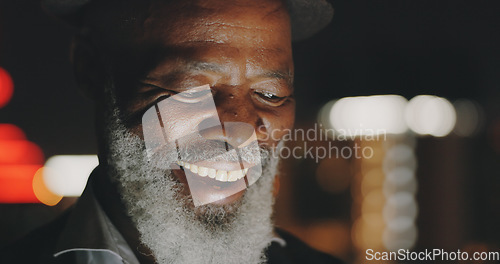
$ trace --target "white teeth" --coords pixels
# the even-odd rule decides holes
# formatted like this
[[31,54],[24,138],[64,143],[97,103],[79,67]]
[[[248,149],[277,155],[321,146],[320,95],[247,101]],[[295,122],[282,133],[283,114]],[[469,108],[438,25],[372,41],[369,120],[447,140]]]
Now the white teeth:
[[199,167],[198,170],[198,175],[202,176],[203,177],[207,176],[208,174],[208,168],[204,167]]
[[193,164],[191,164],[189,170],[190,168],[190,171],[194,173],[198,173],[198,166]]
[[237,172],[238,171],[229,171],[228,174],[228,180],[226,181],[232,182],[236,181],[238,179]]
[[199,166],[185,162],[181,161],[177,161],[177,164],[181,166],[202,177],[206,177],[207,176],[213,179],[223,182],[233,182],[238,180],[244,177],[247,173],[249,169],[247,168],[240,170],[227,171],[223,170],[216,170],[216,169]]
[[238,170],[234,171],[230,171],[228,174],[228,181],[233,182],[231,181],[235,181],[243,177],[243,172],[241,170]]
[[221,170],[217,170],[216,177],[215,179],[219,181],[226,182],[228,178],[227,171]]
[[216,176],[216,170],[212,168],[208,169],[208,176],[211,178],[215,178]]

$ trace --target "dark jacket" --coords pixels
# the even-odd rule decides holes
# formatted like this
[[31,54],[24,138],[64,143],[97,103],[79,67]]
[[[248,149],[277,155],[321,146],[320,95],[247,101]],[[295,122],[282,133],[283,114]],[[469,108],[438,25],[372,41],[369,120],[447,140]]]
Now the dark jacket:
[[[32,232],[24,238],[19,241],[0,250],[0,264],[68,264],[73,263],[71,259],[63,258],[54,258],[52,255],[55,249],[56,243],[68,218],[69,213],[68,211],[54,221]],[[282,230],[278,229],[276,231],[286,242],[286,246],[282,247],[279,243],[274,242],[266,249],[266,255],[268,259],[268,263],[275,264],[304,263],[331,264],[344,263],[338,259],[313,249],[292,235]]]

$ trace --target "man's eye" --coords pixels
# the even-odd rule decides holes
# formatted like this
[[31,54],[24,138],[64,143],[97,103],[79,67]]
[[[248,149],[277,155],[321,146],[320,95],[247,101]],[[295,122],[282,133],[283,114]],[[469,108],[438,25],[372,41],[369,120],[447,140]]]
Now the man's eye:
[[186,103],[196,103],[202,101],[211,96],[211,91],[206,89],[205,90],[197,91],[190,91],[178,93],[174,96],[175,100]]
[[179,96],[187,98],[195,98],[200,97],[208,93],[206,92],[208,91],[199,91],[195,92],[183,92],[178,94]]
[[264,91],[256,91],[255,93],[261,100],[265,100],[268,103],[274,106],[278,106],[282,104],[285,100],[288,97],[279,97],[272,93]]

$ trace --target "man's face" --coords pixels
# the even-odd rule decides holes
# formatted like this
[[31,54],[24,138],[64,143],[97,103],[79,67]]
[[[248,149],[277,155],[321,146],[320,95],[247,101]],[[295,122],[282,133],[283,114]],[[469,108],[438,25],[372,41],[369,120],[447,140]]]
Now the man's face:
[[[128,214],[139,232],[141,242],[152,250],[157,263],[260,263],[263,259],[263,250],[269,245],[272,235],[273,180],[277,170],[278,159],[269,154],[293,124],[294,104],[292,83],[293,75],[289,18],[284,3],[272,0],[136,1],[118,1],[120,10],[113,9],[116,15],[110,19],[105,11],[94,15],[94,28],[100,29],[96,37],[107,49],[105,58],[112,76],[112,87],[108,87],[100,106],[105,113],[101,115],[104,132],[101,160],[106,161],[109,175],[117,185]],[[202,199],[213,197],[215,187],[228,187],[228,195],[216,203],[193,207],[195,200],[188,172],[168,167],[177,162],[190,162],[212,169],[231,171],[246,166],[255,166],[257,158],[261,163],[262,176],[246,189],[236,187],[250,183],[241,180],[216,185],[196,193]],[[157,147],[152,155],[148,157],[148,132],[151,126],[144,122],[148,113],[152,113],[154,122],[162,123],[161,133],[152,135],[177,144],[176,148]],[[221,155],[231,149],[238,149],[238,156]],[[249,145],[257,145],[257,153],[247,150]],[[189,159],[182,158],[181,147],[189,154]],[[192,178],[208,179],[199,173]],[[166,109],[159,109],[171,102]],[[116,7],[112,3],[108,10]]]
[[[126,47],[116,53],[115,76],[117,102],[127,128],[143,140],[142,116],[150,108],[164,99],[187,92],[192,98],[186,98],[187,103],[177,105],[161,116],[166,136],[172,143],[199,130],[199,140],[191,142],[187,147],[197,147],[207,142],[226,142],[234,148],[249,139],[250,134],[237,127],[223,126],[232,122],[241,122],[252,126],[259,145],[268,149],[275,147],[286,130],[292,127],[294,118],[293,81],[293,64],[291,52],[290,26],[287,12],[281,1],[232,1],[213,0],[209,1],[180,1],[176,4],[165,1],[156,1],[149,7]],[[191,88],[209,85],[217,113],[203,107],[192,107],[198,103],[196,92],[190,94]],[[198,160],[196,164],[210,169],[234,171],[240,168],[240,164],[232,162],[211,162]],[[244,190],[216,202],[220,204],[230,204],[240,199]],[[174,175],[185,185],[184,192],[188,193],[186,174],[181,170],[174,170]],[[225,129],[198,129],[204,124],[213,122],[217,119]]]

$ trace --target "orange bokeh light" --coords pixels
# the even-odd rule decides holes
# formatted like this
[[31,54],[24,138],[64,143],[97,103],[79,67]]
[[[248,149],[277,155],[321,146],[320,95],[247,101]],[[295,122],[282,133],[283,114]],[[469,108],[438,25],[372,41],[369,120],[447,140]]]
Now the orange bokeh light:
[[33,178],[33,191],[35,195],[38,199],[41,202],[47,205],[52,206],[56,205],[63,197],[59,195],[55,194],[47,188],[47,187],[44,180],[43,175],[45,168],[42,168],[38,169]]
[[0,68],[0,108],[5,106],[10,100],[13,94],[13,83],[12,79],[10,75],[7,71],[2,68]]

